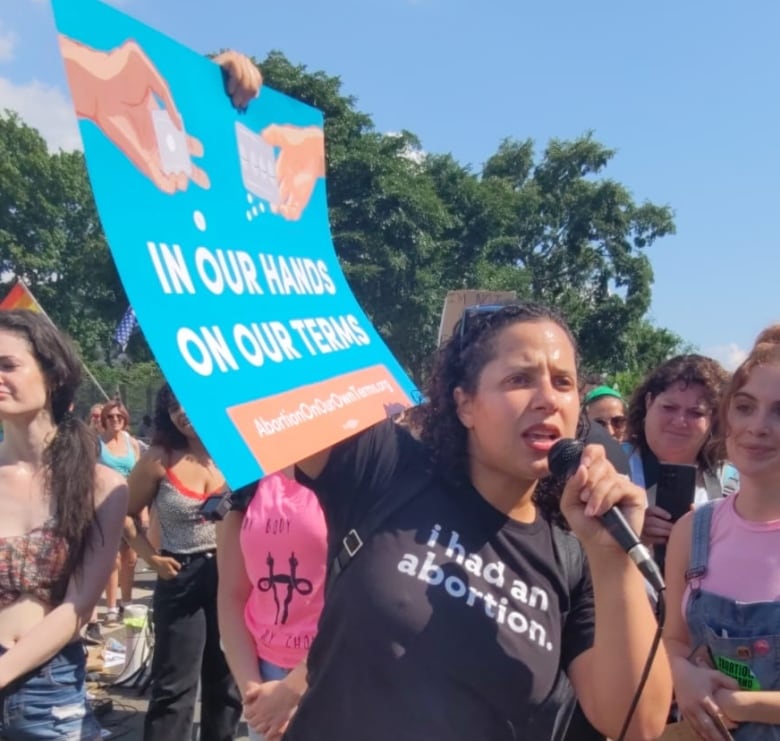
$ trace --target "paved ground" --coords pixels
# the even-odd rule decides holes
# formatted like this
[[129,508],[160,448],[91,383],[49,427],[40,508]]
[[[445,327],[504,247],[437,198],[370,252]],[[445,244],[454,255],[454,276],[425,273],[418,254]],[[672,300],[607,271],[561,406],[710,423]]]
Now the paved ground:
[[[136,688],[124,688],[112,687],[111,683],[116,674],[107,673],[100,675],[99,681],[90,685],[90,690],[97,698],[110,697],[113,703],[113,709],[98,719],[107,733],[106,739],[122,739],[122,741],[142,741],[143,720],[148,706],[148,692],[144,695]],[[155,576],[152,572],[142,571],[139,564],[134,591],[134,602],[149,605]],[[111,629],[104,627],[103,634],[106,639],[113,638],[124,644],[124,626]],[[242,723],[235,741],[246,741],[246,726]],[[198,709],[196,713],[196,720],[193,727],[192,741],[198,740]],[[102,617],[104,609],[101,604],[100,612]]]

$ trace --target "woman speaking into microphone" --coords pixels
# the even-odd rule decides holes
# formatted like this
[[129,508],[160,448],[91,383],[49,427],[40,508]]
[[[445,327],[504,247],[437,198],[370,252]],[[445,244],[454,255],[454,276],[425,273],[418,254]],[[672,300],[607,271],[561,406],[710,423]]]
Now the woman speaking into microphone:
[[[297,465],[297,476],[318,495],[329,526],[332,557],[338,552],[318,633],[308,657],[309,686],[284,738],[291,741],[323,739],[393,741],[501,741],[563,738],[567,720],[562,713],[568,679],[588,720],[603,733],[617,740],[653,642],[656,625],[640,574],[599,522],[598,516],[617,505],[635,531],[642,531],[645,492],[616,473],[599,446],[586,446],[579,467],[565,486],[549,477],[547,454],[557,439],[575,436],[579,413],[576,349],[570,330],[557,314],[538,305],[467,310],[451,341],[441,349],[431,374],[420,439],[387,420]],[[657,655],[625,738],[651,739],[661,735],[671,699],[671,679],[664,652]],[[563,518],[577,538],[564,531]]]

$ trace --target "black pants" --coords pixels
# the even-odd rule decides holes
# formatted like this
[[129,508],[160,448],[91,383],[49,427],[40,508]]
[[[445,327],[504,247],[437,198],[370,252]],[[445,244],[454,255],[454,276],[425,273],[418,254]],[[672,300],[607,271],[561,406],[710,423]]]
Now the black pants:
[[155,640],[152,668],[151,698],[144,725],[144,741],[189,741],[192,736],[193,717],[199,679],[201,683],[201,741],[229,741],[235,737],[242,710],[240,697],[220,646],[217,613],[217,570],[215,557],[200,555],[186,561],[177,576],[170,580],[158,579],[153,598]]

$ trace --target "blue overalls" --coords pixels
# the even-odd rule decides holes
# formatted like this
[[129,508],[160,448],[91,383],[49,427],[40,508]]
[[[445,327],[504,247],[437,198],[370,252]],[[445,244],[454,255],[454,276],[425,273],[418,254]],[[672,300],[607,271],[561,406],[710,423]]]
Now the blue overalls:
[[[738,681],[742,690],[780,690],[780,602],[758,602],[744,603],[723,597],[701,589],[701,579],[707,571],[710,546],[710,531],[712,516],[716,502],[711,502],[698,508],[694,514],[691,553],[686,579],[692,591],[686,610],[686,618],[694,650],[703,646],[708,647],[714,667]],[[780,726],[755,723],[742,723],[732,735],[741,741],[780,741]],[[761,575],[746,575],[746,578],[761,578]]]

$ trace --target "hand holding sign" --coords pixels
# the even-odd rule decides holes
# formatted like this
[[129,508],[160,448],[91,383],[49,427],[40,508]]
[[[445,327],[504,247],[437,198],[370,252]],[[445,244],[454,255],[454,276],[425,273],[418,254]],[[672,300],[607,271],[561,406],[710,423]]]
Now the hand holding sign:
[[227,91],[235,107],[243,111],[254,98],[258,97],[262,84],[262,76],[259,69],[248,57],[235,51],[229,50],[218,54],[213,60],[220,65],[227,76]]

